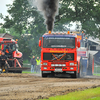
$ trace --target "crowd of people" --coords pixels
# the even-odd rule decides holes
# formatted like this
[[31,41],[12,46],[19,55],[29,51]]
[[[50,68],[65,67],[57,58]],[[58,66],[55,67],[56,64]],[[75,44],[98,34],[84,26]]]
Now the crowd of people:
[[35,60],[35,56],[32,57],[30,63],[31,61],[31,73],[36,72],[36,73],[40,73],[40,58],[38,56]]

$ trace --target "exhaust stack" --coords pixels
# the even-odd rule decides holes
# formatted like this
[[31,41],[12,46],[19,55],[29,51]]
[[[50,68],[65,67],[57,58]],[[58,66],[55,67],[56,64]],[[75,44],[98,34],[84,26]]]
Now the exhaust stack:
[[48,31],[51,30],[52,31],[53,30],[55,17],[58,13],[59,0],[34,0],[36,1],[38,10],[42,12],[44,16],[45,20],[46,27]]

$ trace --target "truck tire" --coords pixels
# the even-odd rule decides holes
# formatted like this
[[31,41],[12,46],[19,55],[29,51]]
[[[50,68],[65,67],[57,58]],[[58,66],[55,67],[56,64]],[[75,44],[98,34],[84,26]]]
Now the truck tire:
[[78,75],[77,71],[74,71],[74,74],[71,75],[72,78],[77,78],[78,76]]
[[42,77],[47,77],[48,74],[47,73],[43,73],[43,70],[41,74],[42,74]]
[[93,56],[92,54],[89,54],[88,59],[88,66],[87,71],[87,75],[93,75],[94,63],[93,59],[94,61]]
[[55,73],[53,72],[51,72],[50,76],[53,77],[55,77]]

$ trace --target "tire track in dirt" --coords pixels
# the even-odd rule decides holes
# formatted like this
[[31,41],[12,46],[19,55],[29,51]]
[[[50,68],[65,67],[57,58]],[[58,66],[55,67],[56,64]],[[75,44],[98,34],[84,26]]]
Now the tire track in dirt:
[[32,75],[28,74],[17,74],[9,73],[7,74],[5,73],[0,75],[0,100],[9,100],[13,99],[20,100],[35,100],[45,98],[47,98],[51,96],[62,95],[75,91],[78,91],[90,88],[94,88],[100,86],[100,78],[79,78],[75,79],[69,78],[58,78],[60,77],[52,78],[42,78],[38,76],[31,74]]

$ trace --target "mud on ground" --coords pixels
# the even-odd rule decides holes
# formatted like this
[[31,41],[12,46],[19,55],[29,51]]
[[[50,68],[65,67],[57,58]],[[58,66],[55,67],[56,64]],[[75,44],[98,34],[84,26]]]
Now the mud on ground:
[[66,94],[70,92],[82,90],[90,88],[94,88],[99,86],[100,88],[100,78],[80,78],[76,79],[68,78],[42,78],[38,76],[27,74],[21,74],[7,73],[9,74],[5,73],[2,73],[0,76],[0,100],[9,100],[13,99],[18,100],[36,100],[44,98],[47,98],[51,96],[61,95]]

